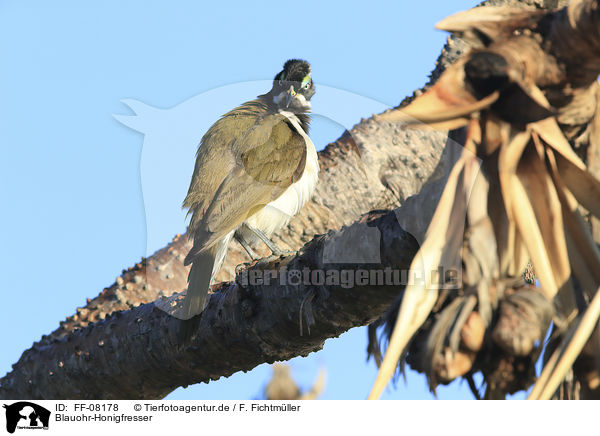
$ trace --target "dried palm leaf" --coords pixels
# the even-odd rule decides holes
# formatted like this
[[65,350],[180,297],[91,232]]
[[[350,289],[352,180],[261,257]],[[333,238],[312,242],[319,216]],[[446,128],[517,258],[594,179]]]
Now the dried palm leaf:
[[[453,301],[436,304],[437,292],[426,291],[431,283],[407,285],[383,363],[369,398],[377,398],[395,371],[399,359],[434,307],[439,313],[429,325],[424,367],[433,389],[437,378],[442,381],[471,370],[476,355],[459,353],[462,326],[471,314],[476,314],[487,329],[500,298],[513,298],[516,312],[530,313],[531,333],[521,338],[508,338],[506,326],[497,325],[492,336],[510,355],[506,361],[510,367],[520,356],[533,357],[533,344],[542,338],[548,323],[548,300],[554,303],[554,320],[564,340],[547,363],[532,393],[532,398],[546,398],[552,395],[593,332],[600,313],[597,289],[600,282],[600,253],[578,208],[582,206],[600,219],[600,181],[593,177],[572,148],[557,122],[558,110],[552,107],[538,83],[555,85],[563,73],[549,61],[545,68],[538,68],[536,55],[547,56],[539,41],[520,29],[535,30],[546,12],[488,8],[474,9],[443,20],[437,27],[469,38],[485,49],[476,50],[447,69],[429,90],[406,107],[383,115],[384,120],[414,124],[414,118],[430,127],[441,129],[468,127],[464,152],[452,172],[422,246],[410,269],[430,271],[459,253],[462,260],[462,293]],[[507,285],[521,274],[528,261],[533,263],[545,299],[534,293],[530,298]],[[563,25],[574,26],[573,20],[589,21],[582,12],[589,0],[576,0],[577,5],[556,16]],[[508,391],[489,385],[488,396],[501,396]],[[482,159],[482,174],[478,179],[475,155]],[[466,223],[465,231],[457,241],[457,229]],[[573,286],[572,277],[577,279],[578,286]],[[472,305],[476,294],[477,307]]]
[[449,67],[438,81],[439,86],[435,85],[401,111],[395,110],[388,112],[377,117],[378,121],[397,122],[408,125],[415,124],[426,124],[433,129],[442,130],[452,130],[465,126],[469,123],[470,115],[488,107],[498,99],[499,93],[495,92],[480,100],[476,98],[470,93],[456,84],[464,81],[465,72],[464,67],[464,61],[458,61],[453,65]]
[[[536,268],[543,289],[549,299],[553,299],[558,294],[563,309],[569,311],[573,305],[573,291],[570,281],[571,270],[564,233],[562,208],[551,177],[539,152],[534,147],[530,147],[521,160],[518,171],[518,179],[522,184],[525,196],[518,199],[530,203],[533,212],[532,221],[518,224],[520,233],[524,236],[529,253]],[[528,234],[538,234],[535,226],[536,220],[543,245],[541,254],[536,253],[537,245],[533,246],[527,244]],[[544,270],[548,258],[549,271]],[[548,280],[547,274],[552,274],[553,281]],[[566,317],[571,312],[561,314]],[[555,287],[550,287],[551,282]]]
[[486,7],[480,7],[454,14],[438,22],[435,27],[440,30],[445,30],[467,40],[475,47],[479,46],[488,45],[491,41],[508,36],[519,29],[530,28],[536,23],[538,16],[545,12],[531,9],[518,9],[507,7],[496,7],[488,6]]
[[[530,256],[523,257],[522,252],[526,250],[524,240],[517,230],[513,209],[512,196],[510,182],[511,178],[515,176],[519,160],[530,139],[530,131],[510,131],[505,145],[500,148],[497,166],[499,192],[496,192],[496,202],[502,204],[508,222],[495,222],[497,242],[499,249],[500,267],[502,271],[513,277],[519,274]],[[504,229],[506,225],[506,234],[502,233],[500,229]]]
[[598,200],[600,197],[600,181],[596,180],[585,168],[580,168],[571,161],[559,153],[556,157],[557,165],[560,176],[566,186],[573,194],[578,202],[586,209],[596,217],[600,219],[600,204]]
[[458,377],[464,375],[470,371],[477,351],[469,349],[459,350],[463,329],[477,302],[476,296],[470,296],[456,298],[443,310],[430,332],[426,345],[424,360],[427,365],[425,369],[431,391],[434,392],[438,383],[448,383]]
[[[463,268],[463,286],[466,293],[477,292],[478,302],[478,312],[486,328],[492,320],[492,306],[496,306],[496,301],[490,297],[490,289],[492,282],[498,279],[499,269],[498,251],[495,236],[494,225],[489,215],[488,197],[490,182],[485,166],[474,177],[474,184],[468,201],[467,212],[467,230],[464,237],[462,256]],[[474,143],[470,140],[469,144]]]
[[572,328],[572,333],[566,337],[545,366],[539,379],[529,396],[528,399],[550,399],[558,387],[586,344],[592,333],[597,326],[600,319],[600,292],[597,290],[593,299],[583,315],[580,319]]
[[474,166],[479,166],[476,157],[465,150],[450,174],[445,188],[426,234],[426,239],[411,264],[411,272],[419,271],[423,280],[414,281],[411,273],[411,282],[405,288],[402,302],[386,353],[368,399],[377,399],[395,372],[398,361],[413,336],[428,316],[437,299],[439,283],[432,283],[432,272],[438,270],[439,265],[448,266],[456,265],[456,257],[462,242],[462,236],[465,222],[466,202],[473,180],[466,179],[465,172],[472,177],[477,173],[470,169]]
[[565,185],[560,176],[554,153],[551,149],[546,149],[547,157],[551,171],[552,177],[555,185],[564,211],[565,231],[567,238],[569,256],[572,260],[571,263],[576,277],[582,285],[583,289],[597,289],[600,285],[600,251],[592,237],[585,222],[578,209],[578,204],[574,197]]

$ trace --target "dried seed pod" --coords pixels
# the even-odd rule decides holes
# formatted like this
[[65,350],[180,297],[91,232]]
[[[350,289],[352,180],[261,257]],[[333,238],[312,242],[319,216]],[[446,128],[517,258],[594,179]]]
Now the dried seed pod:
[[536,345],[542,342],[553,315],[553,306],[537,288],[528,287],[508,295],[501,303],[499,309],[500,315],[491,335],[494,342],[508,353],[517,356],[525,356],[530,354]]
[[477,352],[482,348],[485,334],[485,326],[479,313],[474,311],[468,317],[461,330],[460,337],[461,335],[461,346],[470,351]]
[[468,351],[462,351],[454,352],[447,346],[442,353],[434,357],[433,368],[434,374],[437,381],[443,384],[449,383],[457,378],[466,375],[471,369],[476,357],[476,353]]

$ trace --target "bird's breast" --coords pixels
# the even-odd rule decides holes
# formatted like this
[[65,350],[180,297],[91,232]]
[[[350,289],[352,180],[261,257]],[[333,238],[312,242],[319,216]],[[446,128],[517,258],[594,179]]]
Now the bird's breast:
[[286,191],[275,200],[271,202],[264,208],[249,218],[246,222],[251,226],[259,229],[268,235],[287,224],[293,216],[297,214],[306,202],[311,198],[318,181],[319,166],[318,157],[314,144],[302,128],[298,119],[294,114],[290,112],[282,111],[281,113],[286,116],[299,134],[304,138],[306,145],[306,162],[304,170],[300,178],[294,183],[288,187]]

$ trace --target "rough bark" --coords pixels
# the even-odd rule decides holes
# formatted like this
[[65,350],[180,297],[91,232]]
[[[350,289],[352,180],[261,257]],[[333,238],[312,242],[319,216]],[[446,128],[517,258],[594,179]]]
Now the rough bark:
[[[147,363],[148,349],[135,339],[147,338],[149,325],[168,324],[162,312],[153,312],[150,306],[139,306],[184,290],[186,286],[187,268],[183,266],[183,260],[191,245],[186,235],[177,235],[169,245],[123,272],[115,282],[61,323],[59,328],[26,350],[11,372],[0,380],[0,398],[140,398],[159,398],[179,386],[218,378],[241,369],[248,370],[267,360],[267,354],[240,353],[247,361],[237,360],[220,354],[225,348],[219,346],[212,352],[202,351],[206,367],[196,371],[194,376],[184,375],[164,384],[164,373],[180,371],[183,364],[175,365],[176,360],[197,366],[200,359],[193,354],[179,354],[177,342],[168,342],[165,335],[161,344],[170,343],[171,351],[162,350],[161,354],[172,358],[160,361],[165,366],[155,367],[161,375],[154,389],[144,382],[149,376],[137,370]],[[445,166],[440,160],[446,136],[438,132],[404,131],[394,124],[380,122],[374,117],[362,121],[319,153],[321,170],[320,181],[313,199],[303,209],[274,239],[280,246],[296,250],[316,235],[352,223],[368,210],[391,209],[405,202],[402,212],[394,214],[395,220],[417,237],[423,232],[439,198]],[[299,335],[297,322],[289,337],[280,337],[281,342],[271,344],[280,351],[270,354],[270,361],[283,360],[319,349],[326,338],[339,335],[353,326],[364,325],[381,315],[392,302],[397,290],[387,294],[385,304],[375,305],[369,294],[369,311],[357,318],[342,311],[349,321],[339,324],[336,328],[312,329],[310,337]],[[235,266],[249,260],[239,246],[233,244],[219,279],[228,281],[234,276]],[[231,337],[232,323],[227,329],[211,331],[210,324],[201,324],[215,344],[245,341],[248,333],[236,328],[241,337]],[[239,294],[225,285],[215,290],[208,307],[206,319],[216,319],[218,308],[211,302],[223,299],[222,290]],[[114,367],[126,375],[127,386],[119,386],[107,374],[107,367]],[[286,298],[279,288],[273,288],[268,314]],[[411,242],[400,254],[411,256],[416,248]],[[260,338],[259,323],[245,325]],[[419,192],[428,179],[429,183],[420,195],[405,201],[409,197]],[[149,320],[130,326],[135,319]],[[155,329],[153,334],[160,336],[163,330]],[[109,323],[103,320],[115,313]],[[63,370],[69,361],[71,371]],[[295,321],[299,315],[288,313]],[[99,355],[89,350],[102,350]],[[294,293],[301,300],[301,293]],[[450,48],[447,53],[456,53]]]
[[[115,313],[82,329],[36,345],[25,353],[12,372],[1,381],[0,394],[1,398],[72,399],[140,399],[161,398],[178,387],[217,379],[241,370],[246,371],[262,363],[280,361],[319,350],[327,338],[335,337],[353,327],[368,324],[380,316],[397,296],[398,286],[365,285],[345,289],[342,281],[335,285],[311,286],[302,281],[297,285],[282,285],[278,276],[271,284],[249,284],[239,275],[238,282],[221,283],[214,292],[204,313],[191,321],[181,321],[158,308],[156,303],[143,304],[133,309]],[[416,241],[400,227],[394,212],[382,213],[373,212],[352,226],[317,237],[303,248],[300,254],[255,265],[249,269],[247,277],[251,280],[253,272],[285,268],[289,271],[322,270],[329,273],[346,270],[407,269],[418,246]],[[323,264],[323,251],[347,236],[365,232],[367,228],[377,229],[380,235],[381,264]],[[189,340],[180,338],[182,324],[192,322],[195,333]],[[169,301],[174,304],[181,300],[182,293]]]

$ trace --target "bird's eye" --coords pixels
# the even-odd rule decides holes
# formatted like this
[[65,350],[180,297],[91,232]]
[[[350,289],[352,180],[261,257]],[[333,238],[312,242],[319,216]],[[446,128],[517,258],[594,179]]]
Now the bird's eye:
[[278,82],[279,86],[282,86],[284,82],[283,80],[279,80]]
[[307,82],[303,85],[304,90],[305,89],[311,88],[310,87],[312,83],[312,81],[309,81]]

